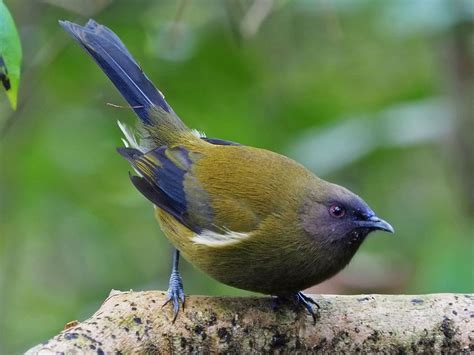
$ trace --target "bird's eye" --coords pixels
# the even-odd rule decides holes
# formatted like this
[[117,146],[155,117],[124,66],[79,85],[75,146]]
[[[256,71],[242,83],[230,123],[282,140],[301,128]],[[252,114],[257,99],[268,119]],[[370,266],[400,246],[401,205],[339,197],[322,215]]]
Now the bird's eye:
[[339,205],[332,205],[331,207],[330,205],[329,211],[330,215],[336,218],[342,218],[346,213],[346,212],[345,208]]

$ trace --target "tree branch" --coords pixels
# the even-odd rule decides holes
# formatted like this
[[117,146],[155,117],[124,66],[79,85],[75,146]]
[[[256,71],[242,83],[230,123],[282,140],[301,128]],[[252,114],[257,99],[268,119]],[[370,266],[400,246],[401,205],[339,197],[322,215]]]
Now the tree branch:
[[99,353],[168,353],[175,352],[212,353],[295,352],[332,352],[336,351],[389,352],[446,352],[474,351],[473,303],[474,294],[438,294],[414,296],[402,295],[362,295],[354,296],[318,295],[313,297],[321,307],[316,325],[304,310],[298,310],[288,304],[273,311],[271,298],[243,298],[188,296],[185,311],[179,314],[176,322],[172,324],[171,306],[161,307],[166,298],[164,292],[155,291],[137,292],[125,292],[113,291],[100,308],[91,318],[80,323],[68,323],[67,328],[48,341],[29,350],[26,354],[35,354],[39,352],[61,352],[65,353],[91,351]]

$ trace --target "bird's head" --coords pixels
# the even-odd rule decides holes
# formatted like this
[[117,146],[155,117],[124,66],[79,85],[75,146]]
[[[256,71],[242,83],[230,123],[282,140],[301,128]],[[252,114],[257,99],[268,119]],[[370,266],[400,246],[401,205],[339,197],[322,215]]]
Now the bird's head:
[[301,219],[302,225],[305,230],[310,236],[315,238],[319,243],[330,244],[341,241],[345,245],[351,245],[358,246],[370,232],[378,230],[394,233],[393,227],[387,222],[377,216],[363,199],[341,186],[320,180],[310,193],[302,208]]

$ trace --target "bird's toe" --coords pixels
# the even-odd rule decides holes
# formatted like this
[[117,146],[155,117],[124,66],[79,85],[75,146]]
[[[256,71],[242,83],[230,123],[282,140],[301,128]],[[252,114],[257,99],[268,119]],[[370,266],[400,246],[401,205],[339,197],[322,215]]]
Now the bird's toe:
[[172,302],[173,314],[173,324],[176,319],[179,312],[180,301],[184,310],[185,302],[185,295],[182,281],[179,273],[173,273],[170,278],[169,287],[167,293],[167,299],[162,307],[166,306],[168,303]]

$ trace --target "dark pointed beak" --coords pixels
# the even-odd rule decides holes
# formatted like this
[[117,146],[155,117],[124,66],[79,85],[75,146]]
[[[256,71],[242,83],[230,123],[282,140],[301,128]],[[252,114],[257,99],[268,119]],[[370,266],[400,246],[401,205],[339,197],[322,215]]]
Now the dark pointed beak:
[[376,216],[373,216],[366,219],[359,221],[358,223],[360,227],[367,228],[374,230],[380,230],[385,231],[390,233],[394,233],[395,231],[393,227],[387,222],[383,220]]

